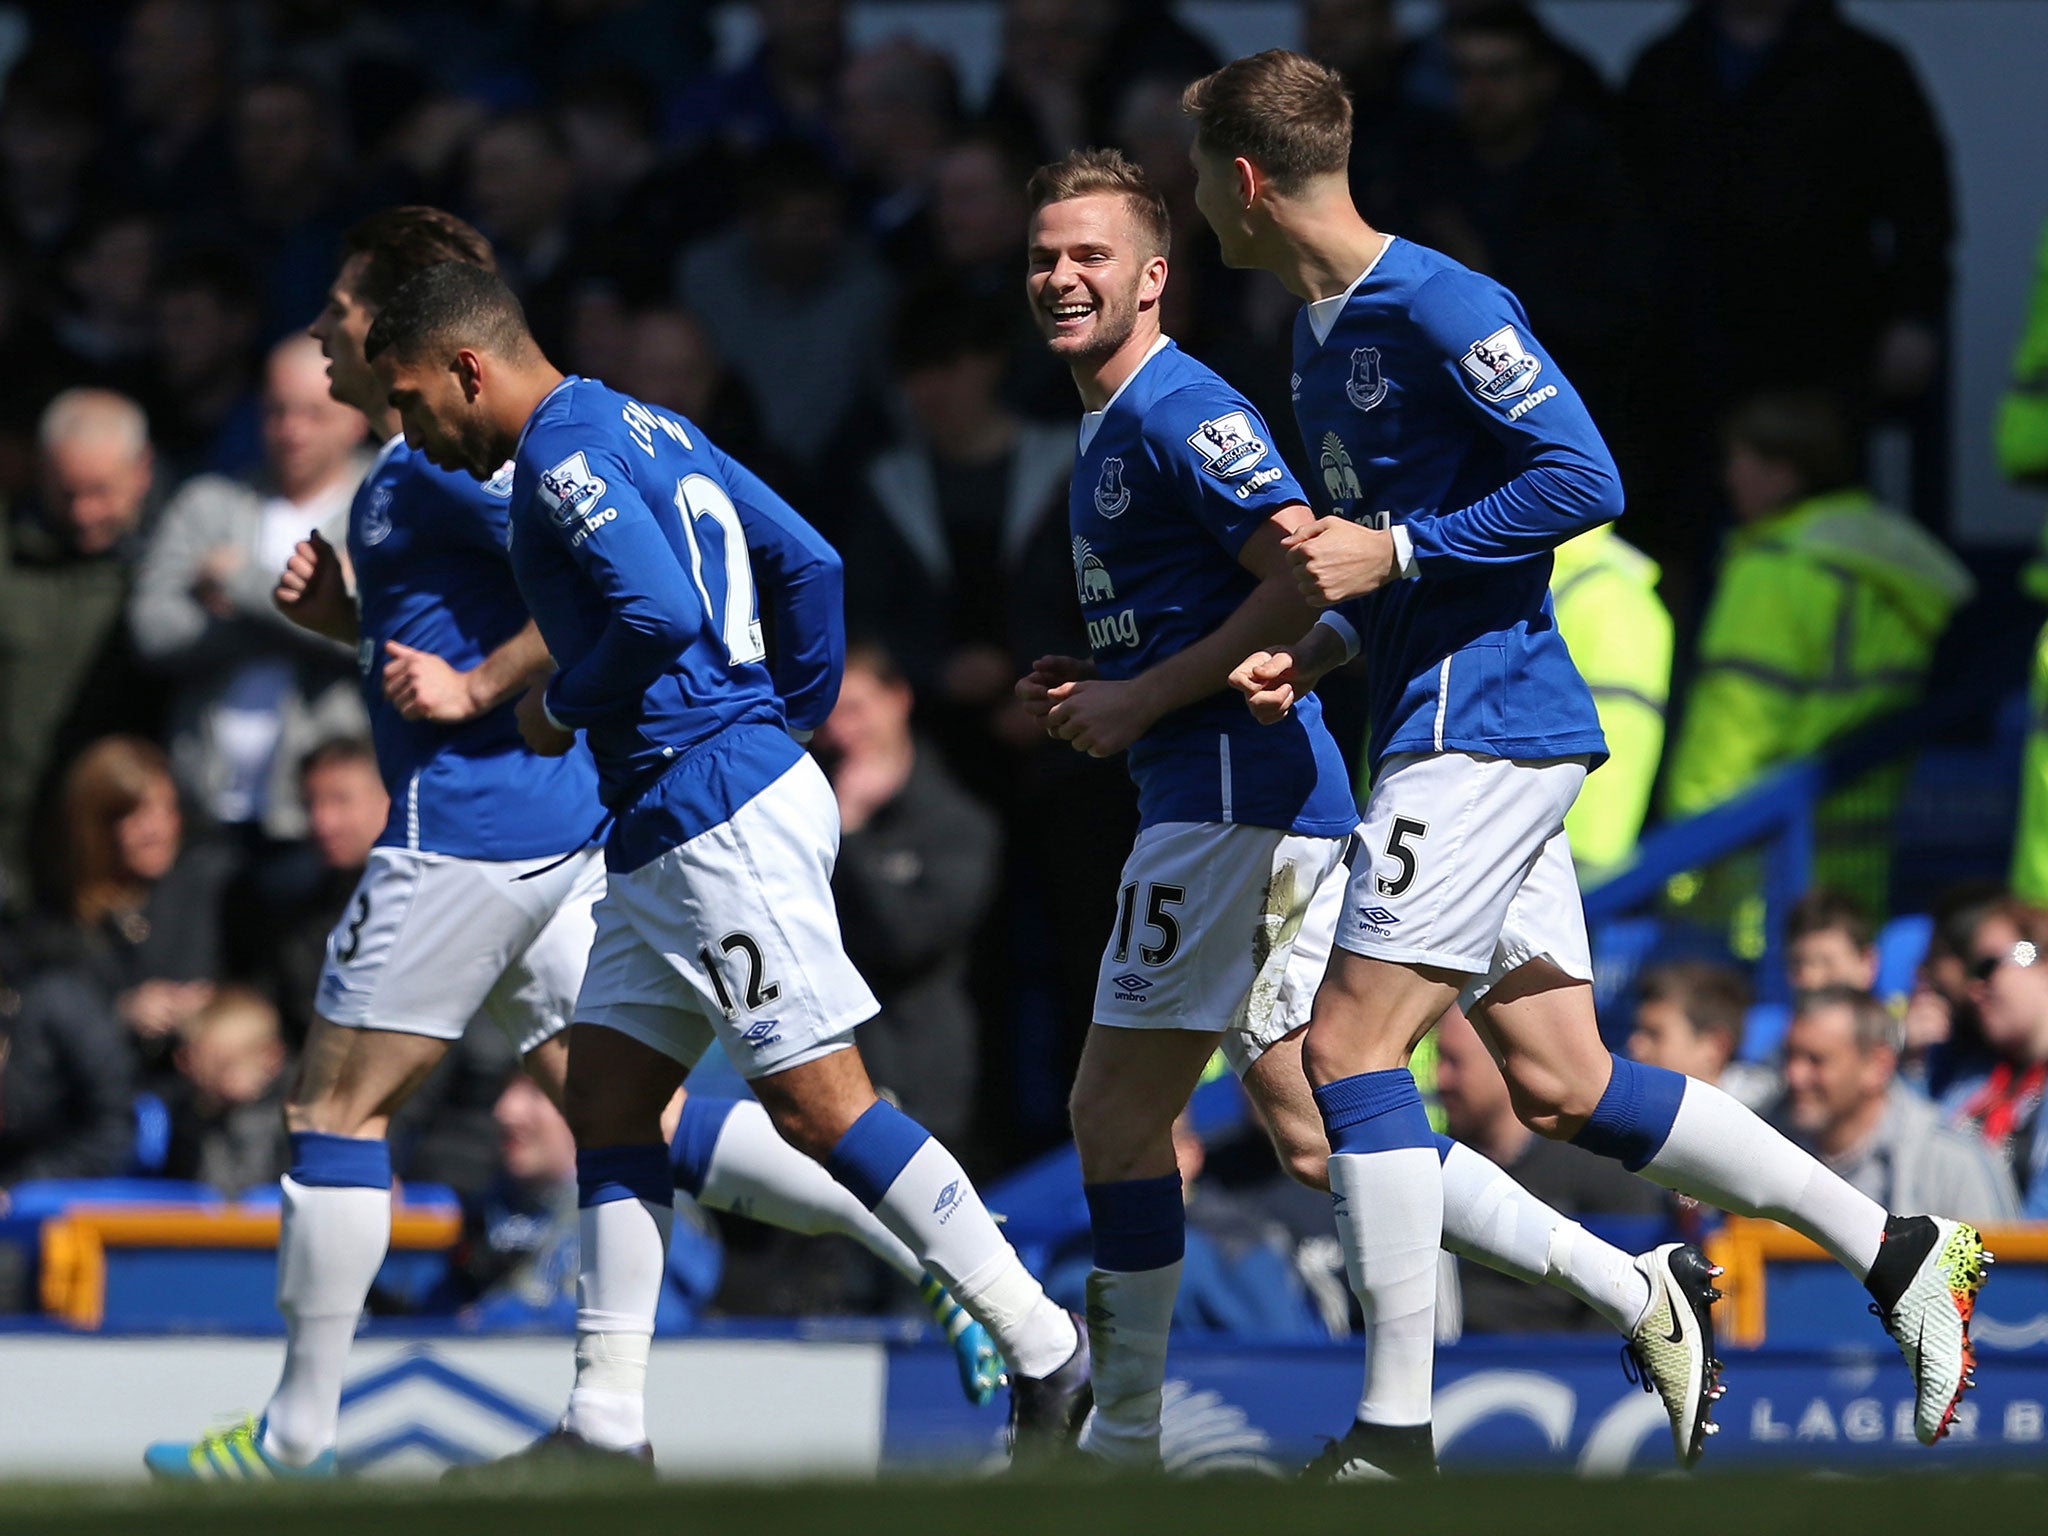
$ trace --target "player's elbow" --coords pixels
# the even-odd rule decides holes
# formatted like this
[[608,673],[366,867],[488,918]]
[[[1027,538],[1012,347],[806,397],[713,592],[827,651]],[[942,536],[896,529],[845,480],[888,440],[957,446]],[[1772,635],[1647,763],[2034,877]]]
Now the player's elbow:
[[1577,523],[1585,529],[1617,520],[1623,514],[1625,501],[1621,479],[1614,464],[1603,455],[1600,461],[1583,465],[1571,477],[1571,510]]

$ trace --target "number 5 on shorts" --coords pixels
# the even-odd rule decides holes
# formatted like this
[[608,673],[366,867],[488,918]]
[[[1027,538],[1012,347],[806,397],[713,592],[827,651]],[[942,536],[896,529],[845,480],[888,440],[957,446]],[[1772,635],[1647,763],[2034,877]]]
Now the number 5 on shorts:
[[1399,872],[1391,877],[1383,874],[1375,877],[1375,887],[1379,895],[1398,898],[1409,889],[1417,875],[1416,851],[1407,845],[1411,840],[1418,842],[1427,837],[1428,824],[1412,818],[1398,816],[1393,819],[1385,847],[1385,856],[1399,866]]

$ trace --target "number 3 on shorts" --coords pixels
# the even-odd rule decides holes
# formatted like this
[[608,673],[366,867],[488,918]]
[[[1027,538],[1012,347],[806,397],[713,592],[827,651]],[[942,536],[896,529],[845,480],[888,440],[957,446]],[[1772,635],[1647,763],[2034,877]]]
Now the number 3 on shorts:
[[1375,887],[1380,896],[1399,897],[1409,889],[1417,876],[1417,859],[1415,850],[1408,845],[1410,841],[1419,842],[1427,836],[1428,824],[1413,818],[1397,816],[1392,821],[1385,848],[1385,857],[1398,865],[1398,873],[1390,877],[1384,873],[1375,877]]

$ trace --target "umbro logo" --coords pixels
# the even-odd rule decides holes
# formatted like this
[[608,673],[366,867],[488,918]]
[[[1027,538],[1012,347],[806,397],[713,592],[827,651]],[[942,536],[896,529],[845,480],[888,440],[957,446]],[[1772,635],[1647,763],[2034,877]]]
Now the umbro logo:
[[1381,926],[1392,926],[1399,922],[1399,917],[1384,907],[1374,906],[1361,909],[1359,916],[1366,921]]
[[757,1051],[778,1041],[779,1019],[760,1020],[752,1025],[742,1034],[742,1041]]
[[941,1225],[945,1224],[961,1203],[960,1182],[956,1180],[950,1182],[940,1191],[932,1209],[933,1214],[939,1217]]
[[1115,985],[1127,992],[1141,995],[1148,991],[1153,983],[1147,978],[1132,972],[1114,978]]

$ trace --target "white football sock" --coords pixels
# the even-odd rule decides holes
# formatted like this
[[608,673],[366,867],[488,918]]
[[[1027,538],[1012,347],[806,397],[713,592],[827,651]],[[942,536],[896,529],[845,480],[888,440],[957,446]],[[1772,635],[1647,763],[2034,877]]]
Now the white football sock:
[[1533,1195],[1491,1160],[1462,1142],[1454,1142],[1443,1162],[1443,1246],[1450,1251],[1526,1282],[1554,1284],[1589,1305],[1623,1334],[1631,1332],[1650,1302],[1649,1280],[1634,1266],[1633,1257],[1601,1240]]
[[1093,1360],[1094,1413],[1089,1423],[1085,1449],[1110,1461],[1150,1467],[1158,1463],[1161,1426],[1161,1407],[1171,1321],[1183,1265],[1179,1262],[1158,1268],[1127,1272],[1092,1269],[1087,1284],[1087,1316]]
[[1002,1235],[958,1161],[936,1138],[927,1138],[892,1180],[873,1213],[945,1284],[962,1307],[988,1330],[1013,1372],[1034,1379],[1054,1372],[1072,1356],[1079,1340],[1070,1315],[1048,1298]]
[[630,1450],[646,1443],[644,1388],[649,1345],[666,1269],[667,1256],[674,1207],[629,1197],[582,1208],[579,1214],[580,1259],[575,1382],[569,1400],[565,1426],[597,1446]]
[[1443,1226],[1444,1188],[1437,1149],[1432,1145],[1362,1153],[1331,1153],[1328,1164],[1338,1230],[1352,1287],[1361,1304],[1367,1348],[1366,1379],[1356,1416],[1369,1423],[1387,1426],[1423,1425],[1431,1420],[1437,1268]]
[[807,1235],[838,1234],[854,1239],[914,1285],[923,1281],[923,1268],[915,1254],[818,1163],[783,1140],[766,1111],[756,1101],[735,1102],[724,1119],[696,1198],[706,1206]]
[[1861,1279],[1866,1278],[1882,1243],[1887,1219],[1886,1211],[1716,1086],[1688,1078],[1670,1133],[1641,1174],[1655,1183],[1695,1197],[1735,1214],[1767,1217],[1788,1225],[1820,1244]]
[[277,1303],[288,1327],[285,1360],[279,1384],[265,1411],[264,1450],[289,1465],[304,1466],[335,1445],[347,1356],[370,1289],[389,1249],[392,1195],[388,1188],[311,1186],[283,1177]]

